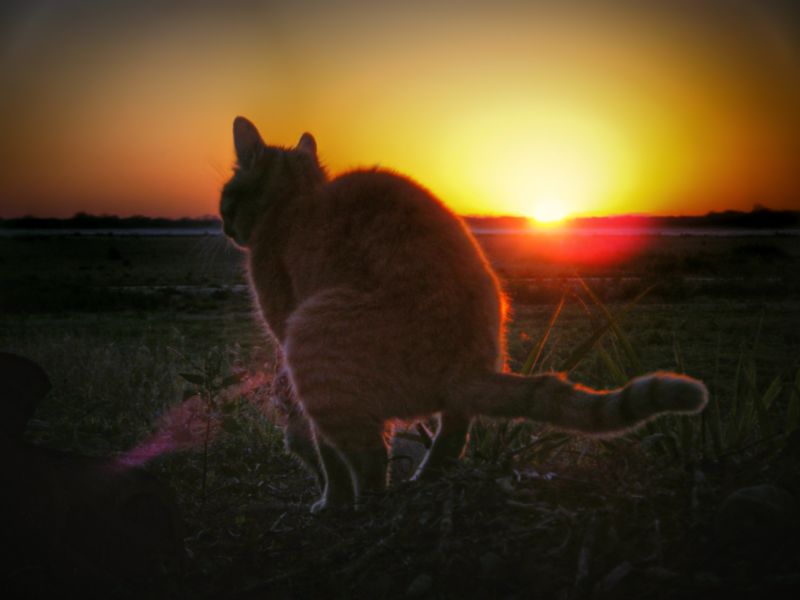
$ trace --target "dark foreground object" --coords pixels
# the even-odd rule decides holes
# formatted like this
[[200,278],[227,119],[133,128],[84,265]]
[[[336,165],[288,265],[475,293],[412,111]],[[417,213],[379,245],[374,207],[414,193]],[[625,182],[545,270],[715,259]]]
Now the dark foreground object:
[[182,525],[169,490],[154,477],[145,471],[116,464],[112,461],[44,449],[25,442],[22,437],[26,423],[50,387],[46,374],[33,362],[13,354],[0,353],[0,398],[3,417],[0,427],[0,465],[3,475],[3,491],[0,502],[0,586],[5,598],[92,597],[158,597],[166,594],[167,577],[179,568],[183,551]]

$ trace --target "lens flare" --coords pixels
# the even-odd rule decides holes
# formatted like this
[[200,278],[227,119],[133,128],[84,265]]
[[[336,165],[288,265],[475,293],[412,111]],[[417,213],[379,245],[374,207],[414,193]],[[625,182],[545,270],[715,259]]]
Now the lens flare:
[[[194,395],[167,411],[158,421],[158,426],[154,434],[135,447],[118,456],[115,461],[116,465],[123,467],[140,467],[160,456],[179,451],[195,449],[214,439],[220,430],[221,422],[219,411],[210,410],[208,403],[199,395]],[[226,389],[217,401],[225,403],[242,397],[253,404],[260,410],[266,413],[265,407],[258,400],[259,396],[258,391],[267,387],[271,381],[271,376],[261,373],[248,376],[240,384]]]

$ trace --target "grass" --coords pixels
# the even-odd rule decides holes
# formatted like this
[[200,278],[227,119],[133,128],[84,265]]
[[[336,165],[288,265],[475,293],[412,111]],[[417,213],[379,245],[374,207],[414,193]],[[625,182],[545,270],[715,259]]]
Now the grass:
[[156,457],[147,468],[173,488],[186,523],[187,565],[167,595],[178,597],[570,597],[663,597],[797,591],[800,557],[793,516],[758,505],[748,513],[774,538],[768,545],[725,520],[732,492],[761,484],[775,485],[798,498],[798,428],[800,416],[800,297],[793,274],[800,261],[799,243],[789,238],[729,239],[663,238],[612,264],[563,264],[544,253],[495,237],[483,240],[511,295],[513,316],[508,335],[510,367],[517,372],[568,370],[572,379],[600,387],[616,386],[638,373],[658,369],[684,371],[709,383],[712,403],[702,417],[660,419],[636,434],[609,441],[580,439],[530,424],[481,421],[475,425],[465,462],[436,484],[399,486],[365,511],[321,519],[307,513],[316,493],[313,480],[282,451],[282,434],[269,410],[264,387],[241,387],[240,382],[270,377],[275,352],[252,311],[239,256],[219,239],[81,238],[1,239],[0,349],[27,355],[44,366],[54,385],[26,434],[38,444],[100,456],[121,454],[147,441],[184,401],[200,397],[197,435],[174,452]]

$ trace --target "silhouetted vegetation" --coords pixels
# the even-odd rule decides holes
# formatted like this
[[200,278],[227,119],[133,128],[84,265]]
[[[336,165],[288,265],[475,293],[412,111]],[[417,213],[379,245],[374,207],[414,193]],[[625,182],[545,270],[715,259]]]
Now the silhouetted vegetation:
[[718,212],[711,212],[701,216],[637,216],[633,215],[609,217],[594,217],[572,219],[571,224],[576,227],[608,228],[649,227],[667,229],[723,228],[744,229],[795,229],[800,228],[800,211],[794,211],[786,210],[778,211],[756,206],[751,212],[729,210]]
[[9,219],[0,219],[0,228],[13,229],[53,230],[64,229],[104,230],[113,229],[213,229],[221,231],[221,222],[218,218],[213,216],[197,218],[186,217],[177,219],[141,216],[121,217],[114,215],[93,215],[80,212],[69,218],[47,218],[28,216]]
[[[638,215],[575,218],[567,221],[568,227],[605,229],[616,228],[690,229],[707,228],[752,229],[768,229],[775,230],[800,228],[800,211],[778,211],[756,206],[751,212],[733,211],[711,212],[702,216],[665,216],[661,217]],[[211,229],[221,231],[221,220],[215,216],[193,218],[187,217],[176,219],[141,216],[121,217],[114,215],[93,215],[80,212],[69,218],[46,218],[29,216],[7,219],[0,218],[0,228],[14,230],[103,229]],[[527,218],[515,216],[466,216],[465,221],[475,230],[526,230],[530,224]]]
[[507,216],[468,216],[464,219],[473,230],[524,230],[529,227],[529,220],[523,217]]

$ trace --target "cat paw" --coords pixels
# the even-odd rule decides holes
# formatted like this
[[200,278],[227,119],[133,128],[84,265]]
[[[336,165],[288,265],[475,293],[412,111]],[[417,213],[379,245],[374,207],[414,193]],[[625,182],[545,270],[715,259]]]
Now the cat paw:
[[330,514],[354,509],[352,502],[340,502],[332,501],[331,499],[323,497],[318,500],[311,506],[310,510],[311,514],[318,515],[323,514]]
[[328,507],[327,499],[321,498],[313,504],[310,509],[311,514],[317,515],[325,512]]
[[427,464],[421,465],[410,479],[410,481],[415,482],[431,483],[440,479],[445,471],[446,470],[442,464],[438,466]]

